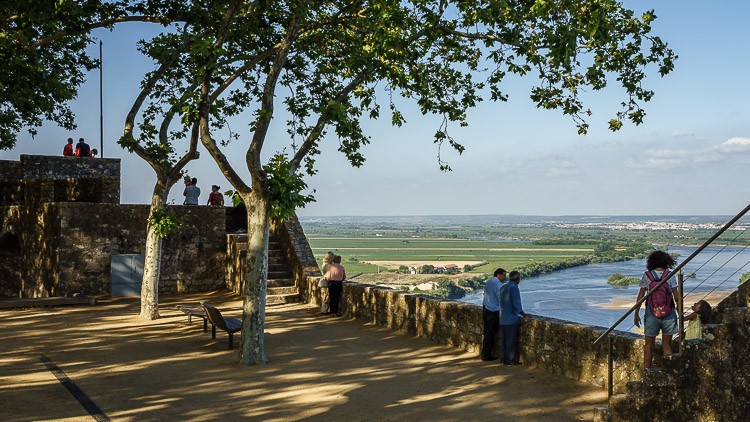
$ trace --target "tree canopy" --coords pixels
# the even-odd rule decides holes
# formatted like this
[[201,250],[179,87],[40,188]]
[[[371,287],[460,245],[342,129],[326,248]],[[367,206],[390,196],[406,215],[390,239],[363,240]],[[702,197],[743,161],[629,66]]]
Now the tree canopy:
[[[33,113],[63,124],[73,124],[65,104],[73,95],[85,69],[96,64],[82,52],[91,29],[133,19],[166,25],[162,34],[142,44],[141,51],[156,62],[158,67],[144,78],[139,99],[148,100],[140,125],[129,114],[122,145],[145,157],[150,157],[173,170],[174,150],[170,140],[190,136],[192,144],[198,138],[246,204],[249,221],[241,362],[263,363],[263,331],[269,216],[283,216],[312,200],[300,173],[315,174],[315,157],[332,143],[356,167],[366,160],[361,148],[373,139],[362,127],[362,121],[387,115],[392,125],[401,126],[410,118],[401,111],[401,100],[415,102],[421,112],[443,118],[433,134],[441,170],[451,169],[438,153],[444,144],[462,153],[465,147],[450,135],[452,125],[469,125],[468,111],[482,100],[508,101],[504,83],[508,75],[537,78],[529,97],[540,108],[558,110],[571,118],[579,133],[587,133],[589,109],[583,103],[582,92],[603,90],[614,79],[624,91],[622,107],[609,122],[609,129],[618,130],[625,121],[642,124],[645,113],[642,107],[655,93],[643,86],[649,71],[664,75],[672,70],[676,56],[659,37],[651,34],[654,11],[637,15],[614,0],[507,0],[485,1],[441,0],[257,0],[93,2],[76,3],[60,0],[36,22],[29,14],[11,10],[3,25],[2,57],[20,61],[42,60],[28,77],[18,71],[1,75],[10,88],[30,77],[41,78],[43,73],[60,85],[25,93],[39,98],[29,114],[22,103],[2,92],[3,138],[12,143],[16,132],[22,125],[39,125]],[[271,153],[272,159],[264,163],[261,157],[277,105],[287,110],[288,147]],[[222,149],[228,142],[240,142],[247,146],[245,162],[251,178],[245,180],[229,161]],[[55,62],[37,56],[48,49],[52,55],[64,54],[69,68],[59,71]],[[238,116],[250,122],[248,131],[234,131],[228,123]],[[168,121],[179,115],[182,127],[172,132],[156,122]],[[39,31],[22,30],[22,21]],[[9,2],[11,8],[22,9],[21,2]],[[137,100],[133,110],[141,110]]]

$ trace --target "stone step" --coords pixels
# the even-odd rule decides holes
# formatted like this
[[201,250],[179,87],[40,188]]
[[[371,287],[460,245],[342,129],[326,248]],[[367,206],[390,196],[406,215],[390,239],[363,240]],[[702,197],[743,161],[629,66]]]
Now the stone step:
[[285,263],[281,263],[277,262],[273,263],[269,260],[268,271],[277,271],[275,272],[282,271],[286,271],[289,269],[289,265]]
[[284,287],[295,286],[295,280],[291,278],[286,278],[288,279],[268,279],[267,282],[267,287]]
[[289,286],[285,287],[268,287],[266,295],[269,296],[279,295],[283,295],[298,294],[296,286]]
[[748,321],[750,321],[750,308],[746,307],[737,307],[733,308],[727,308],[723,309],[722,316],[722,324],[729,324],[733,323],[740,324],[744,324]]
[[300,298],[299,294],[286,294],[282,295],[268,295],[266,298],[266,304],[292,303],[300,302]]
[[609,407],[607,406],[602,406],[598,407],[595,407],[594,412],[593,421],[596,422],[607,422],[610,420],[610,416]]
[[724,324],[705,324],[703,330],[703,343],[708,346],[715,344],[721,346],[728,343],[726,342],[728,333],[728,327]]
[[270,279],[285,279],[292,278],[293,276],[292,272],[286,271],[269,271],[268,274],[267,278]]
[[672,378],[669,373],[662,368],[653,368],[653,367],[644,370],[643,384],[645,389],[656,388],[665,388],[671,385]]
[[285,257],[275,256],[270,256],[268,257],[269,265],[273,264],[274,265],[287,265]]

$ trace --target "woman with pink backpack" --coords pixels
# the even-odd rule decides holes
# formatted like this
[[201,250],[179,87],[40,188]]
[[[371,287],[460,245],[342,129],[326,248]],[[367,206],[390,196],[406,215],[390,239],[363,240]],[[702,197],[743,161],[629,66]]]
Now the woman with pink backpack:
[[[667,356],[672,354],[672,348],[671,344],[672,336],[678,332],[678,321],[673,298],[677,295],[676,277],[672,277],[649,296],[646,302],[644,321],[645,344],[644,349],[644,368],[651,368],[652,355],[656,338],[661,330],[663,354]],[[655,288],[661,280],[665,279],[670,273],[670,269],[676,267],[676,262],[667,252],[656,250],[649,254],[647,258],[647,270],[642,277],[637,301],[641,300],[647,292]],[[634,317],[634,323],[636,327],[640,327],[641,321],[639,314],[640,309],[636,309]]]

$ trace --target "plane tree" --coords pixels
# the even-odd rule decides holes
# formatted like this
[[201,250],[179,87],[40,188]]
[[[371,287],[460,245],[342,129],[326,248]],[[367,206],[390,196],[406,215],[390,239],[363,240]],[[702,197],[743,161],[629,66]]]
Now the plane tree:
[[[415,101],[422,114],[434,114],[443,117],[434,134],[440,169],[451,169],[440,157],[439,148],[445,144],[461,153],[465,147],[450,135],[449,127],[468,125],[468,110],[484,99],[507,101],[502,82],[508,74],[537,78],[529,97],[539,107],[558,110],[571,117],[580,134],[588,131],[587,114],[581,95],[584,90],[601,90],[615,79],[624,90],[623,108],[609,121],[609,129],[618,130],[626,119],[640,125],[645,115],[642,104],[650,100],[654,93],[642,86],[648,70],[663,75],[671,72],[676,56],[660,38],[650,33],[655,14],[651,11],[638,16],[614,0],[564,1],[525,0],[485,2],[467,1],[297,1],[230,1],[211,4],[228,12],[199,57],[192,57],[197,68],[190,75],[201,75],[200,96],[197,109],[201,142],[246,203],[248,212],[248,245],[243,312],[243,337],[239,357],[242,364],[264,363],[263,338],[269,217],[283,214],[311,199],[303,194],[303,174],[315,174],[315,157],[332,143],[355,167],[363,164],[365,158],[360,149],[372,140],[361,125],[362,119],[378,119],[384,111],[396,127],[407,121],[399,106],[405,101]],[[230,111],[251,118],[247,135],[218,131],[211,113],[213,106],[237,92],[246,94]],[[290,117],[285,123],[290,136],[288,149],[277,150],[265,164],[262,157],[277,106],[283,106]],[[229,140],[246,145],[245,164],[250,180],[243,179],[227,158],[223,148]]]
[[[338,149],[354,167],[363,165],[365,158],[360,149],[373,139],[362,127],[362,121],[387,115],[396,127],[405,124],[408,118],[401,110],[404,102],[414,101],[422,114],[442,117],[433,134],[440,169],[451,169],[440,157],[440,148],[445,145],[462,153],[464,146],[450,135],[451,127],[469,125],[469,110],[483,100],[508,101],[503,82],[508,75],[524,77],[534,82],[529,98],[540,108],[556,110],[570,116],[579,133],[587,133],[589,109],[583,104],[582,92],[602,90],[615,80],[623,91],[622,107],[609,121],[609,129],[618,130],[626,120],[640,125],[645,115],[642,106],[655,94],[644,86],[647,73],[669,74],[676,56],[660,38],[652,34],[653,10],[639,15],[613,0],[505,0],[491,1],[431,0],[342,0],[338,1],[290,0],[269,1],[217,0],[209,3],[187,1],[159,2],[158,12],[148,16],[159,22],[175,23],[141,49],[158,64],[156,70],[145,77],[140,95],[150,105],[133,107],[141,116],[140,124],[128,116],[123,145],[134,150],[155,150],[160,160],[168,157],[168,183],[180,163],[169,140],[185,139],[191,147],[183,158],[192,156],[197,137],[246,204],[248,215],[248,243],[240,359],[243,364],[264,363],[263,338],[269,218],[284,216],[311,200],[302,177],[315,175],[315,159],[323,150]],[[287,111],[288,147],[268,153],[269,129],[279,105]],[[227,158],[225,152],[229,141],[246,146],[244,165],[250,176],[245,179]],[[180,117],[175,137],[162,136],[163,121],[172,119],[169,112]],[[236,117],[251,122],[246,133],[233,132],[226,123]],[[126,14],[142,16],[130,1]]]
[[[142,87],[125,119],[125,129],[120,144],[146,161],[157,174],[147,226],[146,257],[141,299],[141,316],[148,319],[158,318],[158,282],[161,252],[161,239],[176,228],[177,221],[166,205],[169,189],[178,180],[182,170],[189,161],[197,158],[198,127],[197,120],[185,115],[182,108],[196,88],[180,86],[169,74],[179,71],[181,52],[189,51],[194,42],[179,32],[180,26],[201,21],[200,10],[194,13],[186,3],[178,1],[116,1],[108,2],[90,1],[82,2],[62,0],[54,2],[8,1],[0,5],[4,18],[0,23],[0,58],[4,63],[0,70],[0,149],[10,149],[16,144],[18,132],[25,126],[33,136],[45,119],[67,129],[75,129],[75,118],[68,104],[77,94],[77,90],[85,80],[85,72],[99,65],[98,61],[87,54],[87,47],[93,42],[92,31],[98,28],[114,29],[117,24],[128,22],[145,22],[163,26],[166,32],[159,37],[161,41],[171,43],[169,48],[154,53],[149,42],[142,41],[139,49],[157,60],[158,68],[147,75]],[[175,146],[181,140],[188,148],[180,157]],[[176,116],[180,127],[174,128],[172,124]]]

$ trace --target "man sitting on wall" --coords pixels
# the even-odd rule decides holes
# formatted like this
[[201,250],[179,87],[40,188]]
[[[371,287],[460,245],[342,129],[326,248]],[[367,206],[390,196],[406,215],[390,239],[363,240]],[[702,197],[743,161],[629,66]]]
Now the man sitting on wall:
[[73,138],[68,138],[67,141],[67,145],[65,145],[63,152],[63,156],[74,156],[73,146],[73,142],[74,142]]
[[90,157],[90,149],[89,145],[85,142],[84,138],[80,138],[76,148],[76,157],[86,157],[86,158]]
[[484,327],[483,334],[484,334],[481,352],[481,359],[485,361],[495,360],[492,356],[492,351],[495,345],[495,338],[499,330],[500,306],[500,290],[506,278],[506,270],[499,268],[494,271],[494,277],[485,284],[483,303],[483,323]]

